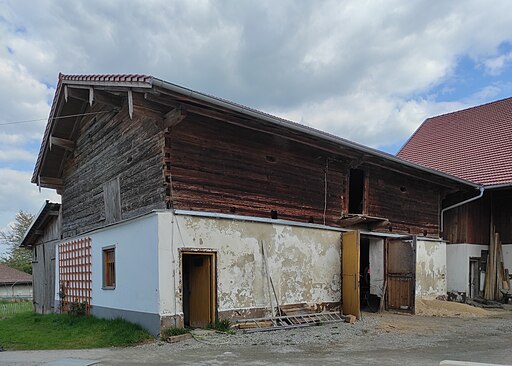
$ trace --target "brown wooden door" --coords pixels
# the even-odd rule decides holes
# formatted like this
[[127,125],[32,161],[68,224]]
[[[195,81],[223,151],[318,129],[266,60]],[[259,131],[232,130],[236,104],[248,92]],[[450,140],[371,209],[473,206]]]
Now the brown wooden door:
[[214,301],[215,284],[213,274],[214,258],[213,254],[183,254],[183,261],[184,303],[185,321],[186,325],[193,327],[205,327],[214,321],[215,312]]
[[342,234],[342,306],[343,314],[350,314],[356,316],[357,319],[360,319],[360,281],[359,277],[360,265],[360,238],[359,231],[351,231]]
[[415,240],[389,240],[387,244],[387,281],[386,304],[388,309],[413,312],[415,300],[415,265],[416,263]]

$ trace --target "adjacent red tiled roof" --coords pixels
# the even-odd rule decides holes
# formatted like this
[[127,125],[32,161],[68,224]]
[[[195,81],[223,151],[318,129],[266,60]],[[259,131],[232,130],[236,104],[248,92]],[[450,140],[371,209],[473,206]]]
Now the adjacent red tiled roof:
[[4,264],[0,264],[0,284],[28,283],[32,283],[32,275],[26,273],[10,267]]
[[512,97],[502,100],[447,114],[427,119],[423,123],[399,152],[397,157],[483,185],[512,184]]

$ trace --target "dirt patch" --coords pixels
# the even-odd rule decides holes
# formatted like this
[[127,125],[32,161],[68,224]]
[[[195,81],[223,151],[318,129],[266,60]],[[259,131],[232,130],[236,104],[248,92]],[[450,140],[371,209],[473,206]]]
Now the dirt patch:
[[484,317],[493,314],[487,310],[460,303],[438,300],[416,300],[416,315],[430,316],[453,317]]

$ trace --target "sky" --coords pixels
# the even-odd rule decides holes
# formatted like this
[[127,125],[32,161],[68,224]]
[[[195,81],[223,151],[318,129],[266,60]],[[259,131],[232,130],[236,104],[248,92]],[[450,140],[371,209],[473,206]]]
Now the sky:
[[52,1],[0,0],[0,230],[6,230],[19,209],[36,214],[46,199],[59,202],[61,198],[52,190],[40,190],[30,181],[59,74],[134,73],[152,75],[160,79],[236,102],[394,154],[426,118],[512,96],[512,4],[508,1],[398,1],[246,0],[206,1],[194,0]]

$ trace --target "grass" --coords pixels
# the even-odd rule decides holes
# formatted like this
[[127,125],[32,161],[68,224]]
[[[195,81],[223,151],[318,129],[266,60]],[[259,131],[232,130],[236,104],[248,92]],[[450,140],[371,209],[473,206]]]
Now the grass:
[[162,339],[166,339],[173,336],[176,336],[189,333],[189,330],[185,328],[169,327],[171,328],[167,328],[162,331],[161,336]]
[[109,320],[92,317],[76,316],[65,314],[53,314],[43,315],[30,312],[26,312],[0,317],[0,346],[7,350],[63,349],[98,348],[117,346],[127,346],[136,344],[152,338],[150,334],[141,327],[121,319]]
[[213,329],[218,331],[230,334],[235,334],[235,333],[231,328],[231,323],[229,319],[218,320],[218,319],[213,323],[209,324],[208,327],[209,329]]
[[1,318],[12,315],[18,313],[28,312],[32,311],[32,302],[28,301],[18,302],[1,302],[0,300],[0,318]]

